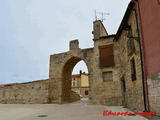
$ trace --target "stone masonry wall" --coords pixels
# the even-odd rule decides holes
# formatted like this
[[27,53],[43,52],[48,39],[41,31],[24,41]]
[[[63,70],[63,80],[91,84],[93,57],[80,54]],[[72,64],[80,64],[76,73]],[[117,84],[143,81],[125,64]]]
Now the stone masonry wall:
[[[126,85],[126,91],[124,94],[125,105],[130,108],[134,110],[144,110],[143,89],[142,78],[141,62],[140,55],[140,51],[138,41],[134,40],[136,39],[130,39],[132,40],[135,47],[134,53],[133,53],[129,55],[128,52],[127,42],[129,39],[127,36],[127,31],[123,30],[118,40],[114,42],[114,54],[115,64],[115,68],[117,71],[117,76],[121,81],[121,78],[124,78]],[[136,22],[135,13],[132,11],[129,17],[128,24],[131,25],[131,35],[137,37],[138,35],[137,31]],[[131,76],[131,59],[133,59],[135,60],[136,76],[136,80],[132,81]]]
[[156,112],[157,115],[160,115],[160,72],[158,72],[154,74],[147,77],[149,78],[147,80],[148,86],[149,100],[150,107],[150,111]]
[[77,92],[71,91],[71,95],[70,102],[73,102],[81,100],[80,99],[80,98],[79,94],[75,93]]
[[[105,36],[98,34],[99,35],[97,39],[93,39],[94,41],[94,47],[86,49],[80,49],[78,40],[74,40],[70,42],[70,48],[68,52],[58,54],[54,54],[50,56],[49,80],[42,80],[38,81],[19,84],[7,86],[0,86],[0,103],[37,103],[64,103],[79,100],[80,98],[78,95],[71,91],[72,71],[74,67],[79,61],[83,60],[86,64],[88,69],[89,75],[89,102],[92,104],[117,105],[124,105],[134,110],[139,110],[143,111],[144,109],[143,90],[141,65],[140,50],[138,41],[132,38],[129,39],[127,36],[128,32],[123,30],[120,35],[118,41],[113,41],[115,35]],[[114,61],[115,65],[110,67],[100,67],[100,54],[99,47],[102,46],[109,45],[113,43],[113,49]],[[151,109],[156,110],[160,110],[155,106],[159,106],[159,95],[151,91],[156,91],[159,90],[159,76],[155,78],[157,79],[149,78],[148,77],[149,93],[151,101]],[[139,36],[136,23],[136,19],[134,11],[132,11],[127,22],[131,27],[130,34],[135,37]],[[132,81],[131,61],[133,58],[135,62],[136,80]],[[107,81],[103,81],[103,72],[112,72],[113,80]],[[135,47],[134,52],[128,55],[128,41],[131,40]],[[126,84],[126,91],[122,91],[122,77]],[[105,31],[102,24],[98,21],[99,24],[101,24],[97,29]],[[95,33],[95,31],[92,32]]]
[[93,66],[92,62],[93,56],[92,58],[93,52],[93,48],[88,48],[90,49],[77,49],[71,50],[67,52],[58,54],[51,55],[50,58],[50,66],[49,79],[50,77],[49,84],[49,101],[52,103],[61,103],[65,102],[70,101],[71,89],[71,77],[72,71],[74,67],[80,60],[84,60],[88,68],[89,74],[90,74],[89,77],[90,86],[92,86],[92,82],[90,82],[94,79],[92,79],[93,73]]
[[0,86],[0,103],[11,104],[37,104],[48,103],[48,81],[49,83],[48,79],[46,80],[41,80],[32,82],[22,83],[17,84],[19,83],[15,84],[17,85],[12,85]]
[[[46,80],[32,81],[34,82],[19,83],[11,85],[0,86],[0,103],[7,104],[42,104],[49,103],[48,99],[48,95],[49,81],[47,78]],[[73,91],[71,91],[71,97],[70,102],[72,102],[80,100],[80,96],[76,93]]]
[[[99,46],[107,45],[112,44],[113,44],[113,40],[114,36],[109,36],[106,38],[102,38],[98,40],[94,41],[94,55],[93,68],[94,66],[93,72],[95,73],[93,77],[93,78],[92,88],[94,95],[93,97],[92,95],[93,103],[97,104],[112,105],[122,105],[122,98],[120,82],[118,80],[116,70],[114,66],[110,67],[102,68],[100,68],[100,63]],[[112,71],[113,77],[113,81],[104,82],[102,72]]]

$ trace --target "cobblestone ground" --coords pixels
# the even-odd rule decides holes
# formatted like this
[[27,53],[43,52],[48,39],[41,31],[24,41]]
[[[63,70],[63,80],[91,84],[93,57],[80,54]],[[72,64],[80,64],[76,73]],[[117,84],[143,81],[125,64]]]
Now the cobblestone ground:
[[86,100],[83,100],[73,103],[59,105],[57,104],[0,104],[0,120],[147,120],[147,119],[140,116],[111,116],[103,117],[103,111],[106,110],[111,110],[114,112],[124,112],[128,110],[124,108],[119,106],[115,106],[109,107],[111,106],[95,105],[87,105],[87,101]]

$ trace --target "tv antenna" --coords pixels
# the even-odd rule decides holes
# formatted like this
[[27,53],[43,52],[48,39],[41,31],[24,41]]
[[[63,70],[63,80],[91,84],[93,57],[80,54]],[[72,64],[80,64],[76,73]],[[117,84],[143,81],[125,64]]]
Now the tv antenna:
[[[105,15],[110,15],[110,13],[98,12],[95,10],[95,20],[99,20],[98,19],[102,21],[102,22],[107,19],[104,18]],[[97,14],[101,15],[101,19],[97,17]]]

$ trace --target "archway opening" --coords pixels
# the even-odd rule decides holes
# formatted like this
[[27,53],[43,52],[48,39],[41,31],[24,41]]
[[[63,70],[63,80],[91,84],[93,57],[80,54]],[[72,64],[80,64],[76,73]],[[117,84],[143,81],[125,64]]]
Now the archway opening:
[[77,63],[73,69],[72,74],[72,88],[71,90],[76,93],[82,98],[88,98],[89,96],[89,82],[88,73],[88,69],[86,64],[82,59],[81,61]]
[[89,86],[88,69],[86,63],[84,61],[77,57],[72,57],[72,58],[68,60],[64,66],[63,70],[62,79],[62,103],[78,101],[79,100],[82,98],[88,98],[89,94]]

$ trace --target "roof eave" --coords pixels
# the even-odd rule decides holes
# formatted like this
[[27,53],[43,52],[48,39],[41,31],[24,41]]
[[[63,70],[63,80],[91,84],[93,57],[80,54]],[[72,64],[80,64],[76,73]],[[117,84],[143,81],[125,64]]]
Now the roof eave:
[[130,14],[135,4],[135,2],[133,1],[131,1],[128,6],[124,16],[120,25],[114,38],[114,41],[117,41],[119,38],[122,32],[125,25],[126,24]]

